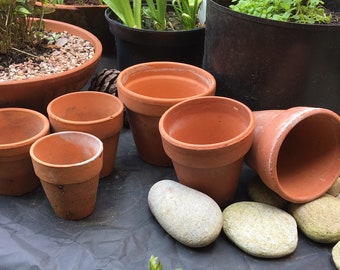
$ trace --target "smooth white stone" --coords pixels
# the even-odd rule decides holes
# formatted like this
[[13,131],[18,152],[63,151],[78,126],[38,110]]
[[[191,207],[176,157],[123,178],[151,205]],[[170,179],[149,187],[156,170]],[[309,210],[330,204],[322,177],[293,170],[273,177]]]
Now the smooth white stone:
[[281,197],[276,193],[266,186],[259,177],[255,177],[249,181],[247,187],[247,192],[250,199],[256,202],[258,202],[268,204],[282,209],[286,206],[287,202],[286,200]]
[[332,258],[335,265],[337,269],[340,269],[340,241],[333,247],[332,252]]
[[310,202],[302,204],[296,204],[290,203],[288,209],[288,210],[295,218],[299,228],[303,231],[306,236],[313,240],[317,242],[324,243],[334,243],[340,240],[340,200],[333,196],[328,194],[324,194],[324,195]]
[[224,209],[223,214],[224,221],[223,224],[223,229],[227,237],[237,246],[242,250],[247,253],[257,257],[268,258],[276,258],[285,256],[294,252],[297,246],[298,240],[297,224],[292,216],[286,212],[276,207],[262,203],[246,201],[242,201],[230,205]]
[[335,182],[334,182],[332,186],[327,192],[329,194],[336,197],[340,194],[340,175]]
[[148,198],[149,207],[152,213],[158,222],[168,234],[181,243],[190,247],[202,247],[211,244],[219,235],[222,229],[223,219],[221,209],[213,199],[203,193],[172,180],[161,180],[153,185],[149,191]]

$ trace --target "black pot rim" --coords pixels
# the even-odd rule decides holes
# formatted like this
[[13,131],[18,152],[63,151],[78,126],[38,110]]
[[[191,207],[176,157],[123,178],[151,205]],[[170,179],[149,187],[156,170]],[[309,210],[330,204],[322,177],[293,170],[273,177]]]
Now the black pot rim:
[[128,29],[137,33],[139,32],[143,33],[144,32],[154,32],[170,34],[173,33],[185,33],[189,31],[195,32],[196,31],[201,31],[205,29],[205,26],[201,27],[198,27],[194,29],[188,30],[183,30],[169,31],[159,30],[141,29],[133,28],[125,25],[117,20],[118,19],[113,17],[115,16],[114,14],[110,8],[106,8],[105,13],[105,17],[109,24],[112,24],[123,29]]

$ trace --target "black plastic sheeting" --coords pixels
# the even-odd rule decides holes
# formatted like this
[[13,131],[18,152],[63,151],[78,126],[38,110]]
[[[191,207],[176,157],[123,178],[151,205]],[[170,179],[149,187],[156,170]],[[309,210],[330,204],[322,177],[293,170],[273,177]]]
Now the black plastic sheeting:
[[[152,254],[159,257],[163,265],[163,270],[170,270],[181,266],[183,270],[206,269],[335,269],[331,257],[331,245],[322,245],[309,240],[300,233],[298,246],[294,253],[289,256],[278,259],[262,259],[250,256],[240,250],[228,240],[222,231],[218,239],[208,247],[195,249],[184,246],[169,236],[156,221],[148,208],[147,197],[150,187],[156,182],[162,179],[176,179],[175,173],[172,168],[154,167],[143,162],[138,157],[130,130],[123,129],[121,133],[116,162],[116,170],[109,176],[100,180],[96,208],[92,215],[80,221],[68,221],[56,217],[41,187],[29,194],[19,197],[12,197],[0,196],[0,269],[26,270],[31,269],[57,270],[96,269],[148,269],[148,260]],[[245,166],[242,172],[239,188],[235,200],[247,200],[245,189],[246,182],[254,176],[254,172]]]

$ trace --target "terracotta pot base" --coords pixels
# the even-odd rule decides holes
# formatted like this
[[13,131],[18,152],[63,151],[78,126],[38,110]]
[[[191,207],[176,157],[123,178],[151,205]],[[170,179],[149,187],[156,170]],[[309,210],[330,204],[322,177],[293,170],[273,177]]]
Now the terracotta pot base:
[[99,178],[97,177],[93,177],[87,181],[80,184],[70,184],[62,185],[52,184],[45,181],[41,181],[43,187],[47,197],[50,202],[53,209],[56,215],[61,218],[71,220],[78,220],[84,218],[88,216],[94,211],[97,193]]

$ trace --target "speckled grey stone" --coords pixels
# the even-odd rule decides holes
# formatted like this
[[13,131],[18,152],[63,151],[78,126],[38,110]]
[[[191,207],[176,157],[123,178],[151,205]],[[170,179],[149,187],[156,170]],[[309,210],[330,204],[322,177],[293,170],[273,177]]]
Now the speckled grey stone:
[[191,247],[202,247],[211,244],[219,235],[222,229],[223,219],[221,209],[214,200],[205,194],[172,180],[161,180],[153,185],[149,191],[148,198],[149,207],[154,216],[167,233],[182,244]]
[[336,197],[340,194],[340,178],[339,176],[335,182],[334,182],[332,186],[327,192],[329,194]]
[[332,252],[332,258],[335,265],[338,270],[340,270],[340,241],[333,247]]
[[340,240],[340,200],[333,196],[328,194],[324,194],[324,195],[310,202],[302,204],[298,204],[290,203],[288,206],[288,211],[293,215],[297,222],[298,226],[305,235],[311,239],[317,242],[324,243],[334,243]]
[[230,205],[224,209],[223,214],[224,221],[223,224],[223,230],[228,238],[243,251],[254,256],[265,258],[276,258],[285,256],[294,252],[297,246],[298,240],[297,224],[292,216],[286,212],[276,207],[258,202],[242,201]]
[[247,189],[248,195],[250,199],[256,202],[257,202],[268,204],[279,208],[283,208],[287,205],[287,201],[281,197],[276,193],[269,188],[263,183],[259,177],[254,177],[248,182]]

